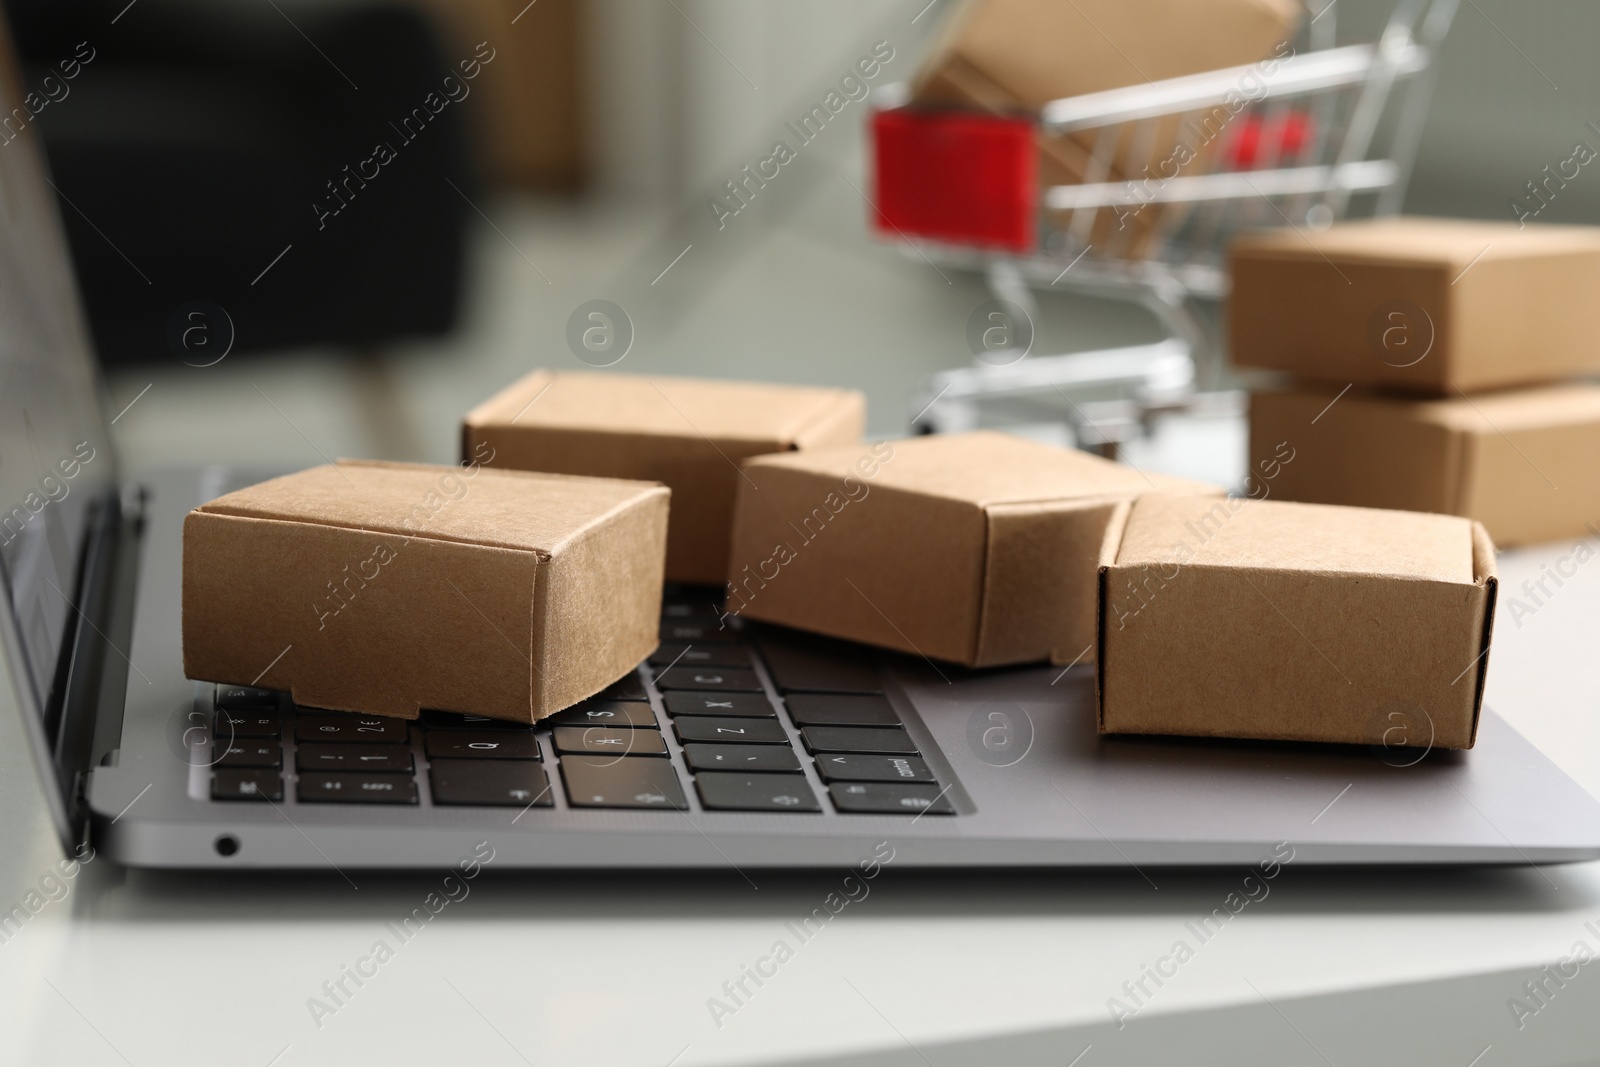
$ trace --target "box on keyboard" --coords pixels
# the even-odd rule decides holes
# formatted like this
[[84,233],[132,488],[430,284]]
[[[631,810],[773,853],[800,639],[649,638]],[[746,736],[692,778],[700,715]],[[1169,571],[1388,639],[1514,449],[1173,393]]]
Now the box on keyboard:
[[669,492],[655,484],[460,467],[343,462],[282,477],[221,497],[189,513],[184,525],[182,630],[185,674],[195,679],[289,690],[297,704],[413,719],[426,707],[528,723],[595,694],[633,669],[657,644]]
[[926,437],[747,460],[735,519],[727,607],[728,613],[973,667],[1045,661],[1090,663],[1093,659],[1095,568],[1106,525],[1118,504],[1146,492],[1222,493],[1201,484],[1137,471],[1100,458],[999,433],[981,432]]
[[861,393],[848,390],[615,374],[540,371],[513,384],[466,415],[463,430],[463,457],[471,457],[480,446],[493,449],[492,466],[560,473],[654,480],[669,486],[673,493],[665,577],[674,581],[721,584],[727,576],[729,533],[741,458],[858,441],[864,429],[865,401]]
[[1487,667],[1497,581],[1493,545],[1481,525],[1460,517],[1283,502],[1148,496],[1121,508],[1108,531],[1100,565],[1098,695],[1100,732],[1354,743],[1401,747],[1470,748],[1474,742]]

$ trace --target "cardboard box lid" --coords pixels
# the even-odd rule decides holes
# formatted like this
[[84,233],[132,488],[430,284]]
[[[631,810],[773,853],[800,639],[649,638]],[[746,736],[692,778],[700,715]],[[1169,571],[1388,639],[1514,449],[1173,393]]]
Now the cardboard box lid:
[[1243,501],[1224,523],[1202,525],[1218,505],[1217,500],[1154,496],[1141,498],[1131,509],[1110,566],[1153,566],[1173,561],[1173,528],[1202,530],[1206,535],[1186,542],[1192,554],[1184,566],[1274,570],[1424,580],[1469,585],[1479,584],[1484,576],[1475,557],[1472,521],[1454,516],[1300,503]]
[[839,421],[858,418],[865,402],[861,393],[851,390],[671,377],[647,377],[621,374],[538,370],[520,380],[468,413],[465,422],[470,429],[511,426],[544,430],[567,430],[637,436],[737,442],[763,452],[805,448],[813,436],[826,438]]
[[1292,0],[970,0],[954,15],[919,72],[916,85],[920,100],[943,69],[965,67],[965,81],[980,77],[1025,106],[1035,108],[1054,99],[1249,63],[1269,56],[1274,45],[1290,37],[1304,10]]
[[653,483],[479,468],[471,480],[472,507],[425,506],[430,494],[446,502],[453,488],[445,480],[463,476],[453,469],[426,465],[342,460],[231,492],[195,510],[204,513],[297,522],[531,552],[548,559],[576,534],[600,522],[645,495],[665,494],[668,490]]
[[1534,225],[1523,228],[1512,222],[1419,217],[1349,221],[1321,230],[1279,229],[1246,233],[1235,239],[1231,246],[1234,256],[1299,260],[1329,258],[1344,262],[1413,266],[1432,266],[1452,271],[1452,279],[1469,265],[1553,254],[1600,252],[1600,227]]
[[[1193,492],[1211,488],[1189,480],[1139,470],[1079,451],[1043,444],[1001,432],[979,431],[957,434],[925,436],[894,442],[894,460],[883,464],[873,481],[874,490],[885,489],[967,503],[979,509],[1008,505],[1125,497],[1147,492]],[[858,474],[854,465],[861,455],[859,448],[838,448],[761,457],[746,462],[752,465],[775,465],[794,470],[840,477]]]

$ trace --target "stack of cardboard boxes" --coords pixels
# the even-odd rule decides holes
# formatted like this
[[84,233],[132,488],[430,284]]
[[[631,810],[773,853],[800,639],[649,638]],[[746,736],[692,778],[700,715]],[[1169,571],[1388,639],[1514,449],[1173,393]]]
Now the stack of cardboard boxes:
[[1271,486],[1278,499],[1446,513],[1480,520],[1501,546],[1595,536],[1600,514],[1600,385],[1577,379],[1600,369],[1600,228],[1537,226],[1437,219],[1406,218],[1343,224],[1318,232],[1287,230],[1242,237],[1232,249],[1233,290],[1229,310],[1232,356],[1238,366],[1292,372],[1295,383],[1253,397],[1250,426],[1252,464],[1267,462],[1287,448],[1293,456]]

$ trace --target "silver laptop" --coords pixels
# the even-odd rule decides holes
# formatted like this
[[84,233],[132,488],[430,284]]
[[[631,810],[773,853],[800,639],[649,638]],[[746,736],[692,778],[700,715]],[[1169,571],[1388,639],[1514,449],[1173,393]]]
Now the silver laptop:
[[429,711],[416,724],[296,707],[285,693],[185,679],[180,656],[181,525],[187,510],[259,475],[220,467],[165,473],[134,486],[119,475],[56,209],[30,129],[0,152],[0,615],[9,674],[65,849],[89,839],[99,853],[127,866],[167,868],[401,868],[452,864],[492,837],[497,866],[537,868],[749,868],[841,866],[891,854],[899,866],[1073,867],[1236,864],[1271,859],[1318,864],[1485,864],[1565,862],[1600,857],[1600,805],[1491,711],[1484,712],[1477,749],[1462,754],[1411,747],[1352,748],[1097,737],[1092,669],[958,670],[783,630],[720,623],[716,590],[666,589],[660,651],[605,693],[534,728]]

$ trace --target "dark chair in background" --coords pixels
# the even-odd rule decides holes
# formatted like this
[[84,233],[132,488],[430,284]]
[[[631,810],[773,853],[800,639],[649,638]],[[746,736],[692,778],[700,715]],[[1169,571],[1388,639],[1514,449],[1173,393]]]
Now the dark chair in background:
[[[57,94],[31,120],[43,138],[98,351],[104,362],[203,357],[204,352],[175,352],[169,338],[177,311],[198,301],[222,307],[233,323],[236,350],[330,344],[366,350],[398,338],[443,333],[454,325],[460,300],[466,219],[473,190],[467,128],[459,105],[430,110],[460,57],[445,55],[429,21],[408,4],[382,3],[336,5],[208,0],[5,0],[30,90]],[[59,63],[93,52],[69,82],[61,77]],[[368,163],[381,143],[393,153],[384,164]]]

